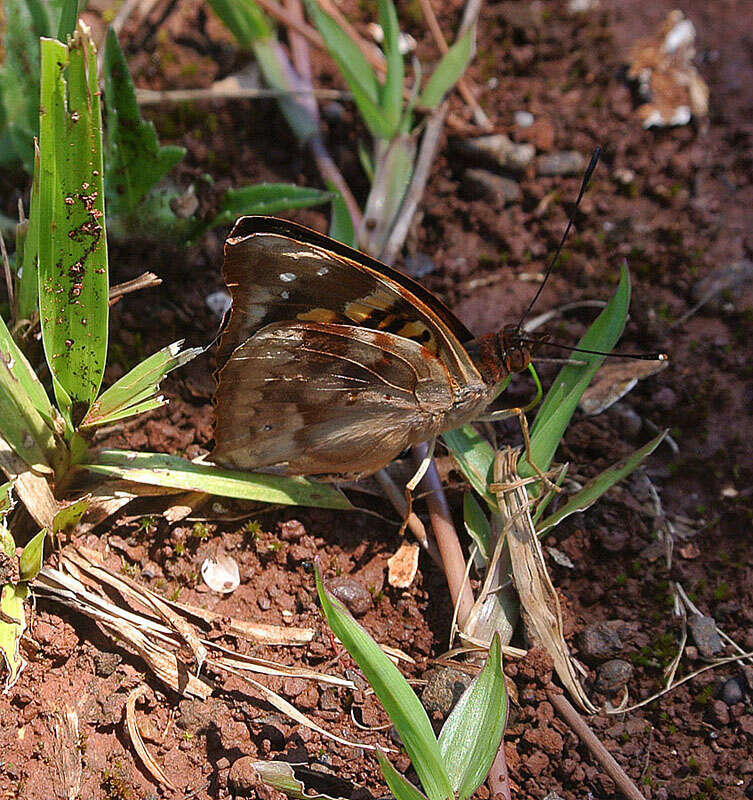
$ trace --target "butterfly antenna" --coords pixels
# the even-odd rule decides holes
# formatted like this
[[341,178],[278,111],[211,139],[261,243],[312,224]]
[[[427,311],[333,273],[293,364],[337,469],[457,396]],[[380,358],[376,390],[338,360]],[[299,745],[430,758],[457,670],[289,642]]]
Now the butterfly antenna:
[[585,172],[575,204],[574,208],[569,218],[566,228],[555,253],[545,273],[544,278],[530,303],[522,315],[516,327],[517,331],[521,329],[524,321],[537,301],[547,282],[558,260],[565,242],[573,224],[581,202],[598,161],[601,153],[601,149],[598,145],[594,150],[589,164]]
[[637,353],[607,352],[581,348],[573,346],[569,346],[549,341],[539,341],[535,339],[519,338],[518,342],[533,344],[540,344],[566,350],[573,352],[598,355],[609,357],[619,357],[640,360],[649,360],[668,361],[669,357],[666,353],[652,353],[654,354]]

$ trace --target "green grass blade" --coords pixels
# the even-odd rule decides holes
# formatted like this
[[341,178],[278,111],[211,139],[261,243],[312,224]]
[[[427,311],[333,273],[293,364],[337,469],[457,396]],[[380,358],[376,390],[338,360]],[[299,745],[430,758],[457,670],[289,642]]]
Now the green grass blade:
[[666,436],[669,431],[665,430],[659,434],[646,444],[624,459],[612,465],[584,485],[582,489],[575,494],[558,510],[537,525],[537,532],[540,536],[557,525],[564,519],[572,514],[584,511],[592,505],[609,489],[615,484],[629,475],[656,449]]
[[309,14],[324,40],[330,55],[337,65],[369,130],[377,138],[390,139],[397,129],[397,121],[393,124],[386,118],[380,104],[381,87],[374,71],[359,48],[340,27],[335,20],[323,11],[314,0],[307,0],[306,4]]
[[328,186],[333,193],[332,204],[332,214],[329,232],[330,237],[337,240],[350,247],[357,248],[357,240],[354,225],[346,204],[339,192],[336,192],[333,185]]
[[[579,352],[578,359],[586,363],[581,366],[565,366],[557,376],[539,409],[531,429],[531,453],[535,464],[542,470],[547,470],[581,397],[605,357]],[[631,290],[629,273],[623,265],[619,286],[602,312],[592,324],[577,346],[581,348],[609,352],[614,348],[624,329],[629,307]],[[524,454],[520,459],[518,468],[522,478],[531,476],[535,473]]]
[[358,665],[383,706],[398,733],[429,800],[445,800],[454,796],[430,721],[418,698],[406,680],[364,628],[353,619],[342,604],[325,589],[318,564],[315,568],[317,588],[323,612],[332,630]]
[[42,39],[42,91],[40,117],[40,166],[39,300],[44,349],[61,411],[71,404],[69,425],[82,418],[97,395],[104,371],[108,332],[108,277],[104,206],[100,100],[97,79],[95,48],[83,25],[73,36],[70,49],[54,40]]
[[469,798],[487,776],[502,740],[507,719],[508,703],[505,679],[501,663],[501,652],[499,634],[495,632],[485,666],[461,697],[443,727],[439,737],[439,745],[443,760],[458,800]]
[[441,435],[459,469],[475,490],[494,511],[498,508],[496,499],[488,487],[492,479],[493,472],[494,450],[486,439],[469,424]]
[[489,520],[478,502],[470,491],[465,491],[463,505],[465,527],[468,534],[478,547],[481,556],[486,563],[490,560],[492,548],[491,539],[491,528]]
[[266,16],[253,0],[209,0],[210,5],[215,13],[231,32],[241,47],[246,50],[252,50],[254,45],[258,40],[271,37],[274,33],[272,26]]
[[58,27],[57,36],[58,40],[65,44],[68,37],[73,35],[75,30],[78,16],[78,0],[62,0],[62,5],[60,18]]
[[161,380],[171,371],[187,363],[204,351],[200,348],[193,348],[182,351],[183,340],[166,347],[149,357],[132,369],[104,392],[93,404],[80,425],[81,429],[111,423],[116,420],[139,413],[137,409],[157,394]]
[[473,55],[475,43],[475,27],[472,27],[452,45],[444,55],[431,75],[419,97],[418,102],[420,106],[431,109],[439,105],[447,92],[454,86],[464,73]]
[[400,32],[396,10],[392,0],[379,0],[379,13],[380,23],[384,36],[384,48],[387,70],[384,84],[380,92],[382,113],[387,124],[397,130],[401,116],[403,101],[402,97],[404,81],[404,62],[399,47]]
[[347,510],[352,508],[350,501],[341,492],[331,485],[318,483],[304,478],[296,478],[226,469],[207,463],[195,463],[179,457],[170,455],[119,450],[103,450],[97,454],[95,460],[82,466],[90,471],[139,483],[202,492],[215,495],[274,504],[295,505]]
[[55,536],[60,533],[71,534],[88,508],[92,501],[91,496],[87,495],[64,506],[58,510],[53,519],[52,531]]
[[426,800],[426,796],[396,770],[392,765],[385,754],[377,749],[376,753],[383,776],[388,787],[394,796],[396,800]]
[[293,209],[305,208],[330,202],[334,196],[332,192],[285,183],[262,183],[228,190],[222,200],[219,212],[210,224],[210,228],[234,222],[240,215],[273,215]]
[[28,587],[24,584],[16,585],[8,584],[2,587],[2,593],[0,599],[0,606],[3,616],[0,620],[0,648],[6,667],[5,691],[13,686],[25,664],[24,660],[19,651],[19,642],[26,627],[24,603],[29,594]]
[[127,63],[114,30],[108,29],[104,60],[105,84],[105,101],[107,112],[107,170],[105,182],[109,214],[131,213],[143,196],[155,186],[185,155],[185,149],[177,146],[160,146],[153,122],[142,120]]
[[36,534],[27,544],[23,550],[19,562],[19,570],[20,580],[28,583],[35,579],[42,567],[44,558],[44,547],[47,534],[47,531],[43,529]]
[[[34,164],[30,203],[29,219],[18,225],[18,229],[25,228],[22,237],[17,236],[17,260],[18,268],[15,287],[16,291],[15,304],[15,321],[30,320],[38,308],[38,258],[39,236],[39,180],[40,170],[39,149],[35,142],[34,151]],[[18,242],[18,238],[22,239],[22,246]]]

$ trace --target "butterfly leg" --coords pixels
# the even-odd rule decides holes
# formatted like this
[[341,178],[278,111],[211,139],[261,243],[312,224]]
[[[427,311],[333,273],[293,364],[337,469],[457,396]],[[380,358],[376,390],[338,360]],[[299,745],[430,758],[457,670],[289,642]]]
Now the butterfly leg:
[[431,463],[436,445],[436,437],[433,437],[429,442],[426,455],[422,460],[413,476],[406,485],[405,490],[405,496],[407,504],[407,509],[399,533],[402,536],[407,526],[409,518],[412,512],[412,493],[416,488],[425,475]]

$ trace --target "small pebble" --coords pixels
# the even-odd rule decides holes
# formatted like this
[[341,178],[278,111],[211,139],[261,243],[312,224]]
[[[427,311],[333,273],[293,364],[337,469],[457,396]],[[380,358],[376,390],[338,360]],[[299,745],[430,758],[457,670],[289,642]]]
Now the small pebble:
[[720,699],[724,701],[727,706],[732,706],[744,700],[744,690],[739,678],[735,677],[731,677],[722,684],[719,694]]
[[614,694],[625,686],[631,678],[633,673],[633,666],[628,662],[621,659],[613,659],[606,662],[599,667],[595,684],[596,690],[604,694]]
[[695,614],[689,617],[688,624],[693,640],[701,656],[705,658],[710,658],[722,650],[724,645],[716,629],[716,621],[711,617]]
[[578,649],[583,660],[592,662],[599,661],[616,656],[622,649],[622,641],[617,631],[605,622],[596,622],[581,631],[578,635]]
[[533,125],[535,120],[534,116],[530,112],[523,110],[515,111],[514,117],[514,121],[516,125],[522,128],[527,128]]
[[231,306],[232,302],[229,292],[222,290],[211,293],[207,296],[205,300],[207,306],[218,318],[222,319]]
[[431,671],[426,675],[427,683],[422,693],[422,701],[425,708],[431,714],[437,711],[443,720],[447,719],[455,705],[471,682],[471,678],[466,673],[451,667],[447,667]]
[[713,725],[722,727],[728,725],[730,721],[730,716],[727,704],[722,700],[714,700],[709,709],[709,718]]
[[536,159],[537,174],[541,176],[562,176],[577,175],[584,171],[587,164],[586,160],[582,154],[576,151],[560,151],[548,154],[541,155]]
[[481,169],[467,169],[463,174],[463,180],[462,184],[465,195],[472,200],[486,200],[500,207],[520,200],[521,194],[520,187],[517,182],[509,178]]
[[433,273],[436,269],[436,264],[432,258],[427,253],[417,252],[413,254],[405,257],[405,270],[411,275],[415,277],[421,277]]
[[341,576],[335,578],[328,582],[327,587],[334,596],[343,603],[353,616],[358,617],[362,616],[372,608],[373,604],[372,598],[368,591],[361,582],[354,578],[347,576]]
[[94,655],[95,674],[100,677],[106,678],[112,675],[122,661],[121,656],[117,653],[97,651]]
[[503,134],[493,134],[459,141],[455,142],[455,150],[462,156],[471,160],[491,165],[500,169],[515,172],[524,172],[535,156],[535,149],[533,145],[515,143]]
[[258,787],[262,783],[259,774],[254,765],[253,759],[249,756],[243,756],[232,763],[228,776],[228,785],[233,795],[237,797],[251,797],[256,796]]

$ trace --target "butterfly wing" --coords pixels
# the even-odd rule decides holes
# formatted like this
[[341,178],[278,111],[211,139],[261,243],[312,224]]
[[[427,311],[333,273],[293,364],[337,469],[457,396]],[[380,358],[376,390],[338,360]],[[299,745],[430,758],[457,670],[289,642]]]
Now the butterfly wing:
[[434,296],[410,278],[387,266],[320,234],[290,222],[264,217],[244,217],[237,222],[225,245],[224,277],[233,297],[233,314],[219,346],[218,365],[225,364],[235,349],[266,325],[283,320],[354,325],[393,334],[414,340],[440,359],[449,369],[452,381],[462,384],[479,381],[479,373],[462,345],[473,338],[463,324]]
[[327,323],[286,321],[268,325],[237,348],[221,372],[217,397],[215,462],[245,470],[281,465],[291,474],[370,474],[388,463],[405,448],[465,421],[488,401],[486,385],[479,381],[464,387],[459,397],[441,360],[410,339],[361,327]]

